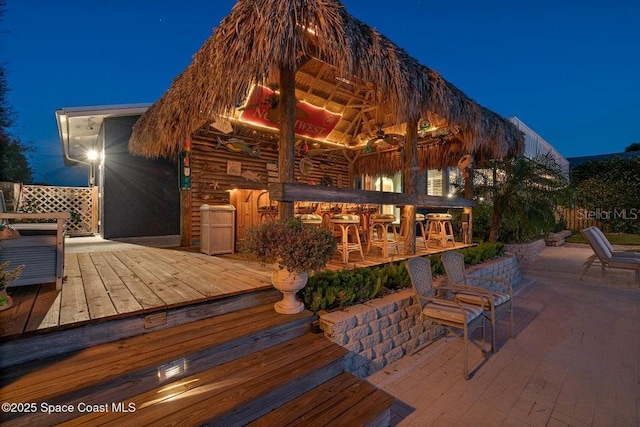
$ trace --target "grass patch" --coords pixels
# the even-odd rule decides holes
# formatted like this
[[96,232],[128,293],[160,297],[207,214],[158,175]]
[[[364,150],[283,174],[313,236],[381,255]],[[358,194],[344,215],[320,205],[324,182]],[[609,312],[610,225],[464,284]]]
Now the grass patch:
[[[636,234],[616,233],[605,233],[605,235],[609,241],[613,245],[640,245],[640,235]],[[569,237],[565,239],[566,242],[575,243],[581,243],[588,244],[585,238],[579,233],[574,233]]]

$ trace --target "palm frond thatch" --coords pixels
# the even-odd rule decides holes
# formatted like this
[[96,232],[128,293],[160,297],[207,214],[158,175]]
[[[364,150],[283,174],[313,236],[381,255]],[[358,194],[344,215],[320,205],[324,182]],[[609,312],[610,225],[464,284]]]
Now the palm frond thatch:
[[420,64],[379,32],[349,15],[339,0],[239,0],[229,14],[195,55],[192,62],[173,82],[172,87],[136,122],[129,146],[131,152],[149,157],[176,157],[188,135],[218,114],[231,114],[239,101],[245,99],[254,83],[265,83],[281,68],[294,69],[310,57],[331,65],[337,75],[352,76],[374,87],[378,94],[377,107],[396,123],[417,120],[431,110],[459,128],[464,151],[473,152],[484,146],[498,145],[501,149],[490,148],[486,151],[504,153],[518,147],[519,141],[516,128],[495,113],[490,114],[436,72]]

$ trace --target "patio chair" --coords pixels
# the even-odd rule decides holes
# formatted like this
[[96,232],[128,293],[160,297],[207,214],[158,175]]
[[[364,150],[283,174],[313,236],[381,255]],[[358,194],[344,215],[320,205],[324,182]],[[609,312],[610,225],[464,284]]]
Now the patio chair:
[[[485,336],[483,310],[476,306],[463,303],[457,300],[448,300],[435,297],[430,262],[426,257],[416,257],[408,260],[406,265],[414,291],[421,307],[420,322],[419,328],[411,346],[410,355],[414,352],[417,342],[425,327],[429,329],[441,326],[459,336],[456,332],[462,331],[461,339],[464,343],[463,377],[469,379],[468,356],[468,346],[469,340],[480,348],[484,355]],[[482,328],[482,347],[471,340],[470,335],[476,328]],[[447,290],[447,287],[438,287],[437,290]],[[479,294],[477,298],[483,298]]]
[[[509,282],[505,280],[497,278],[479,277],[467,277],[465,270],[464,257],[462,253],[455,251],[448,251],[442,254],[442,260],[450,286],[457,290],[456,294],[456,298],[462,302],[478,306],[482,308],[485,316],[491,323],[492,331],[492,352],[495,352],[496,346],[496,335],[495,330],[497,317],[505,313],[509,313],[510,317],[510,339],[514,336],[514,328],[512,298],[513,297],[512,288]],[[487,287],[479,286],[478,282],[490,284]],[[477,297],[479,292],[484,298]]]
[[601,265],[602,277],[604,277],[606,268],[615,268],[633,270],[635,271],[636,280],[640,285],[640,253],[619,251],[615,251],[606,237],[597,226],[592,226],[580,231],[585,238],[595,253],[587,259],[583,264],[584,268],[580,278],[581,280],[585,274],[594,263],[598,263]]

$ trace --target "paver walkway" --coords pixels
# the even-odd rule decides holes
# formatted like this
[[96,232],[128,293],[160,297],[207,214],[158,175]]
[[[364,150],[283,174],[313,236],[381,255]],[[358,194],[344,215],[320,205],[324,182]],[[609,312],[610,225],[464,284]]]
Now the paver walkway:
[[[567,245],[545,248],[540,259],[533,264],[520,266],[525,278],[515,289],[516,339],[508,340],[508,323],[502,319],[498,332],[498,351],[480,367],[468,382],[461,375],[462,345],[460,340],[450,337],[438,341],[370,376],[368,380],[406,403],[408,407],[395,410],[405,418],[399,421],[399,426],[636,426],[640,423],[640,291],[631,271],[610,271],[603,280],[598,269],[592,269],[580,282],[581,264],[592,252],[588,247]],[[470,346],[470,363],[481,358],[480,351]]]

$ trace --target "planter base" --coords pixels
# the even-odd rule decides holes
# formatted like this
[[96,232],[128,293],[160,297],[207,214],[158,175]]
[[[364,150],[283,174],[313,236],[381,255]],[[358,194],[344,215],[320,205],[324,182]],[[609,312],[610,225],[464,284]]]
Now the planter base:
[[284,314],[296,314],[302,312],[304,309],[304,304],[300,301],[297,300],[294,293],[291,294],[283,293],[283,300],[279,301],[274,304],[274,308],[277,313]]
[[284,314],[296,314],[304,311],[304,304],[296,298],[296,293],[306,285],[308,277],[307,272],[291,272],[286,269],[279,268],[277,263],[275,263],[273,272],[271,277],[273,286],[283,294],[283,299],[275,304],[274,308],[277,313]]

